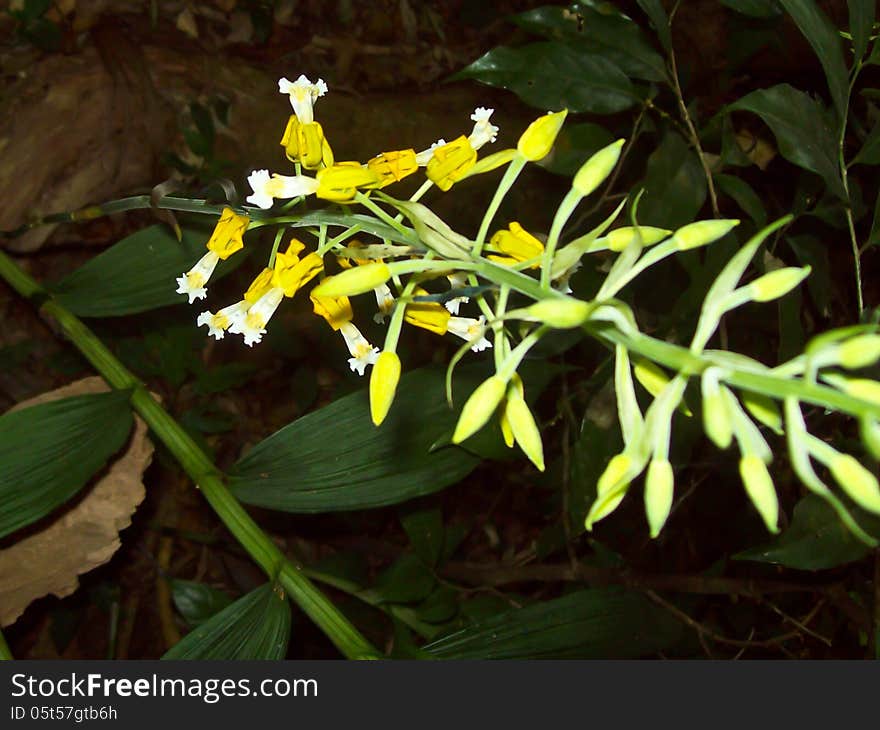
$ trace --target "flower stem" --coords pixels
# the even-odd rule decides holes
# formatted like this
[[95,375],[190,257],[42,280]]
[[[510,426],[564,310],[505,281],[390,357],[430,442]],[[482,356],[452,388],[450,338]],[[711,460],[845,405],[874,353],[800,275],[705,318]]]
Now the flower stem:
[[188,434],[153,397],[146,388],[106,347],[84,323],[56,301],[31,277],[19,268],[9,256],[0,251],[0,276],[18,293],[32,302],[42,313],[55,319],[62,331],[82,354],[114,389],[131,390],[130,403],[194,482],[224,524],[271,580],[277,580],[292,599],[325,633],[347,658],[374,658],[380,654],[327,598],[285,557],[268,535],[259,527],[226,487],[222,474]]

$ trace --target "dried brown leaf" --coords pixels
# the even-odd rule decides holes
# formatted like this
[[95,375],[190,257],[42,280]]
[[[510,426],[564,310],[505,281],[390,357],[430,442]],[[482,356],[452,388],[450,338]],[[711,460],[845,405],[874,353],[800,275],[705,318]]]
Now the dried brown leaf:
[[[101,478],[88,487],[73,507],[63,511],[41,529],[0,551],[0,627],[14,623],[31,602],[47,594],[63,597],[72,594],[78,587],[78,576],[108,562],[120,545],[119,531],[131,524],[131,516],[146,494],[141,477],[152,459],[153,446],[147,437],[147,425],[136,417],[132,436],[125,451],[111,463]],[[99,377],[89,377],[15,405],[14,410],[67,397],[108,391],[108,385]]]

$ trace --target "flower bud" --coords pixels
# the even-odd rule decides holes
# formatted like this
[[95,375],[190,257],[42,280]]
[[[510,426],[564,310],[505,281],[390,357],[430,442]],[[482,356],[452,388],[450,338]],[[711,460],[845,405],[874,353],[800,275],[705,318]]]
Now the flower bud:
[[517,150],[527,161],[534,162],[542,159],[548,155],[564,122],[568,111],[564,110],[554,113],[549,113],[533,121],[521,136],[517,145]]
[[760,457],[754,454],[746,454],[739,461],[739,472],[747,493],[750,499],[763,519],[768,530],[772,533],[778,533],[778,501],[774,485],[764,462]]
[[510,388],[508,394],[505,409],[505,414],[514,437],[522,450],[534,465],[542,472],[545,468],[542,441],[540,433],[534,418],[524,398],[514,388]]
[[480,384],[471,395],[462,410],[452,438],[453,444],[459,444],[481,429],[491,417],[504,396],[507,386],[505,380],[497,375],[493,375]]
[[595,153],[585,162],[576,174],[571,186],[584,197],[590,195],[609,175],[619,159],[624,140],[619,139]]
[[628,483],[632,477],[630,473],[633,467],[633,460],[631,456],[625,453],[621,453],[612,457],[599,479],[597,483],[597,493],[600,497],[605,495],[612,491],[623,483]]
[[749,412],[756,420],[769,428],[778,435],[783,434],[781,414],[775,402],[770,398],[764,395],[751,392],[745,391],[740,394],[740,398],[743,404]]
[[392,274],[391,270],[386,263],[376,262],[349,269],[330,277],[326,278],[315,287],[313,294],[320,297],[330,297],[353,296],[371,291],[390,279]]
[[775,270],[762,276],[750,283],[748,287],[752,300],[758,302],[765,302],[782,297],[796,287],[811,272],[811,266],[804,267],[787,267]]
[[875,460],[880,458],[880,423],[873,419],[868,417],[863,417],[860,421],[860,433],[861,439],[870,454]]
[[592,310],[591,305],[584,301],[571,298],[553,297],[540,300],[521,311],[528,319],[546,324],[559,329],[566,329],[578,327],[586,322]]
[[684,251],[707,245],[721,238],[741,222],[737,219],[719,219],[698,221],[684,226],[675,231],[673,238],[678,249]]
[[880,405],[880,382],[874,380],[861,378],[840,378],[835,380],[835,384],[843,390],[846,394],[869,402],[876,405]]
[[847,454],[839,454],[828,465],[831,474],[842,490],[859,505],[865,509],[875,513],[880,513],[880,487],[875,476],[853,457]]
[[374,424],[378,426],[383,422],[387,415],[393,402],[401,372],[401,362],[396,352],[387,350],[380,353],[372,369],[369,388],[371,417]]
[[609,250],[617,252],[623,251],[627,247],[640,235],[642,246],[649,246],[659,242],[669,236],[673,232],[666,229],[658,228],[650,226],[639,226],[638,228],[634,227],[623,227],[612,230],[607,234],[606,239]]
[[670,462],[665,459],[653,459],[649,465],[646,478],[644,495],[646,514],[652,539],[658,536],[668,517],[672,506],[674,487],[674,480],[672,468]]
[[707,370],[701,380],[701,385],[703,405],[703,427],[706,434],[720,449],[726,449],[731,445],[733,432],[732,419],[727,402],[721,391],[716,378]]
[[880,335],[866,334],[849,339],[840,345],[837,352],[838,362],[847,369],[857,369],[873,365],[880,357]]

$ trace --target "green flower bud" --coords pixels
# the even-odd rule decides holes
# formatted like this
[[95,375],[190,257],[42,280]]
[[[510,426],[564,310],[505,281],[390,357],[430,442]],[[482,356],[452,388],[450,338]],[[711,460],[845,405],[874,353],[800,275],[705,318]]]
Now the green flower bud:
[[865,509],[875,513],[880,513],[880,487],[875,476],[853,457],[847,454],[840,454],[828,464],[830,472],[837,483],[857,504]]
[[679,250],[689,250],[709,244],[721,238],[740,222],[738,219],[719,219],[698,221],[684,226],[675,231],[673,238]]
[[600,497],[606,495],[620,486],[624,484],[628,484],[632,478],[631,472],[633,469],[634,463],[632,457],[625,453],[621,453],[614,456],[609,462],[599,479],[597,485],[597,493]]
[[587,302],[573,298],[553,297],[540,300],[532,305],[520,311],[530,320],[544,323],[559,329],[565,329],[579,327],[587,321],[592,310],[592,306]]
[[393,402],[401,372],[401,361],[395,352],[387,350],[380,353],[372,369],[369,388],[371,417],[374,424],[378,426],[384,421]]
[[758,421],[769,428],[778,435],[783,434],[781,414],[775,402],[770,398],[761,394],[746,391],[741,393],[740,398],[743,404],[752,416]]
[[778,500],[774,485],[765,464],[761,458],[754,454],[746,454],[740,459],[739,470],[741,478],[750,499],[763,519],[768,530],[774,534],[779,532],[778,524]]
[[674,489],[674,480],[672,468],[668,460],[664,459],[653,459],[649,465],[646,478],[644,495],[646,514],[652,539],[658,536],[668,517],[672,506]]
[[880,335],[867,334],[852,338],[839,345],[837,352],[838,362],[847,369],[857,369],[873,365],[880,357]]
[[453,444],[459,444],[481,429],[491,417],[505,395],[507,384],[505,380],[497,375],[493,375],[480,384],[471,395],[462,410],[452,438]]
[[509,388],[508,393],[505,414],[515,440],[522,450],[534,465],[542,472],[545,468],[542,441],[540,433],[534,418],[525,400],[515,388]]
[[809,274],[811,270],[810,266],[804,267],[787,267],[775,270],[762,276],[750,283],[748,287],[752,300],[758,302],[765,302],[779,298],[788,293],[803,281]]
[[572,187],[585,197],[591,194],[609,175],[618,161],[625,140],[620,139],[603,148],[590,157],[582,166],[576,174],[573,180]]
[[371,291],[388,281],[392,275],[391,270],[386,263],[377,262],[360,265],[346,270],[336,275],[325,278],[312,290],[312,294],[317,297],[332,297],[353,296]]
[[860,422],[860,434],[862,441],[874,459],[880,459],[880,423],[873,419],[867,417],[863,417]]
[[733,429],[732,419],[726,399],[723,395],[716,379],[707,372],[702,378],[701,383],[703,406],[703,426],[706,434],[721,450],[729,447],[732,441]]
[[880,382],[874,380],[861,378],[839,378],[834,381],[845,393],[852,396],[869,402],[876,405],[880,405]]
[[518,152],[528,161],[534,162],[542,159],[548,155],[564,122],[568,111],[564,110],[554,113],[549,113],[533,121],[521,136],[517,145]]
[[641,236],[642,245],[646,247],[653,245],[667,238],[672,231],[665,229],[648,226],[639,226],[638,228],[632,227],[623,227],[613,230],[607,234],[606,239],[609,250],[617,252],[623,251],[627,247],[636,239],[637,235]]

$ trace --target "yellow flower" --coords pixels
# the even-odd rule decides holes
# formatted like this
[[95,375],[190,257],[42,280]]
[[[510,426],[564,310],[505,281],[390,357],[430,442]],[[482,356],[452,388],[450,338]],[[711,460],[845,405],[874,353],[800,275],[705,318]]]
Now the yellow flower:
[[310,296],[315,314],[323,317],[334,330],[341,333],[351,356],[348,361],[349,367],[360,375],[364,374],[366,366],[376,362],[379,352],[360,332],[352,322],[353,312],[348,297],[329,297],[314,295],[314,289]]
[[473,167],[477,159],[477,151],[473,149],[467,137],[463,135],[452,141],[435,148],[426,169],[426,176],[443,191],[449,190],[455,182],[463,178],[468,171]]
[[338,331],[343,324],[353,319],[353,313],[349,298],[345,296],[339,297],[329,297],[317,296],[313,293],[309,296],[313,304],[313,309],[316,314],[324,318],[334,331]]
[[322,126],[317,122],[302,123],[295,114],[291,114],[280,143],[285,149],[285,153],[288,159],[293,162],[299,162],[305,169],[314,170],[323,166],[328,167],[334,164],[333,153],[325,137]]
[[[405,321],[410,324],[440,335],[446,334],[448,330],[448,325],[452,315],[446,308],[437,302],[427,301],[414,301],[407,304],[404,316]],[[428,293],[418,288],[414,293],[418,296],[424,296]]]
[[547,156],[550,152],[567,114],[567,109],[554,113],[550,113],[533,121],[521,136],[517,145],[517,150],[526,160],[534,162],[542,159]]
[[387,350],[379,354],[372,370],[369,389],[371,414],[373,423],[378,426],[383,422],[387,415],[393,402],[401,372],[401,365],[399,357],[395,352]]
[[285,253],[278,253],[276,257],[272,280],[272,286],[283,291],[284,296],[291,297],[302,287],[323,270],[323,260],[319,255],[313,252],[300,260],[295,254]]
[[249,216],[236,214],[230,207],[224,207],[219,220],[207,244],[208,251],[215,251],[221,260],[225,260],[244,246],[242,238],[249,224]]
[[375,172],[355,161],[338,162],[318,171],[316,175],[318,186],[316,193],[317,197],[332,201],[341,202],[353,199],[358,188],[364,188],[377,187],[380,182]]
[[384,152],[374,157],[367,162],[367,168],[372,171],[378,180],[375,187],[381,188],[398,181],[412,174],[418,170],[415,150],[409,149],[396,151]]
[[[514,221],[510,223],[508,229],[496,232],[490,240],[490,247],[504,255],[488,255],[489,259],[504,265],[510,265],[539,257],[544,253],[544,246],[542,242],[523,228],[519,223]],[[540,267],[540,262],[536,262],[528,268],[536,269]]]

